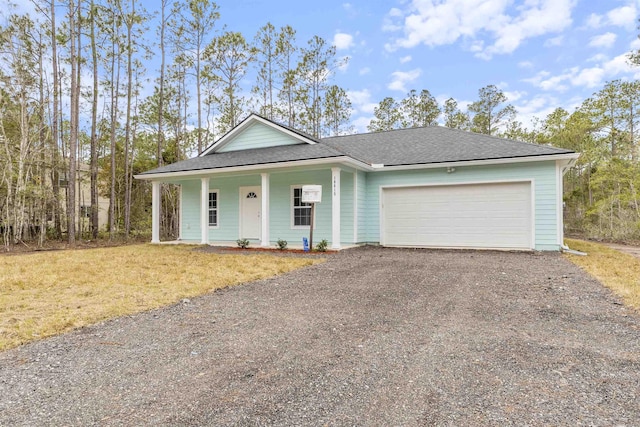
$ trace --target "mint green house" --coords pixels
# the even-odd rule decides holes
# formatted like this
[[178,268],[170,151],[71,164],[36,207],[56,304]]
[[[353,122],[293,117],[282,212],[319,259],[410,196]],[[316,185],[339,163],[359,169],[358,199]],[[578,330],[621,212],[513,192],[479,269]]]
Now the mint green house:
[[303,237],[308,236],[311,217],[311,206],[302,202],[302,185],[322,185],[322,199],[315,207],[314,240],[327,239],[333,249],[365,244],[379,244],[384,246],[540,250],[558,251],[563,245],[562,176],[578,157],[576,152],[435,126],[318,139],[253,114],[196,157],[148,171],[135,177],[153,183],[152,242],[160,242],[160,183],[170,183],[180,185],[180,240],[204,244],[234,244],[239,237],[249,239],[253,246],[273,246],[278,239],[285,239],[292,245],[300,245]]

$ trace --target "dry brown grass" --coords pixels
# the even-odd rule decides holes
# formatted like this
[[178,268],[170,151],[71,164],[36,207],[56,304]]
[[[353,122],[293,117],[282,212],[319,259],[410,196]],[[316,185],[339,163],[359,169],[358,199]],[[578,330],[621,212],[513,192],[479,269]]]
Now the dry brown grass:
[[0,256],[0,350],[111,318],[151,309],[176,302],[183,298],[191,297],[229,286],[272,276],[315,263],[322,260],[266,255],[226,255],[197,252],[186,246],[136,245],[88,250],[69,250],[11,256]]
[[589,253],[587,256],[566,255],[573,263],[581,267],[624,299],[625,304],[640,310],[640,259],[598,243],[570,239],[566,239],[567,244],[573,249]]

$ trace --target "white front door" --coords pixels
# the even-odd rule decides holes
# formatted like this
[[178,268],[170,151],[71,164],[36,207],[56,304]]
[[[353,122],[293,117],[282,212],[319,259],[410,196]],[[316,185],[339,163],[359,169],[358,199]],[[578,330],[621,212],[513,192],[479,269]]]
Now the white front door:
[[256,186],[254,187],[240,187],[240,238],[253,239],[260,239],[261,235],[261,186]]

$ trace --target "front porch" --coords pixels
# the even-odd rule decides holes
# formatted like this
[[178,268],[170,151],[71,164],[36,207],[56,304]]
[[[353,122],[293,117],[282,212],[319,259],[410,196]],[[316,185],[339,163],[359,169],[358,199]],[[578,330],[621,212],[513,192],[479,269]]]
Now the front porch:
[[263,171],[239,175],[227,174],[210,174],[193,178],[170,181],[180,186],[180,219],[179,240],[170,242],[160,242],[161,181],[152,180],[152,243],[176,244],[183,243],[234,247],[238,239],[248,238],[252,247],[274,248],[279,239],[286,240],[291,249],[302,248],[302,237],[309,237],[309,219],[308,206],[300,202],[300,190],[303,185],[315,184],[323,187],[322,202],[316,205],[314,219],[314,244],[324,239],[329,242],[329,249],[336,250],[357,245],[357,173],[334,165],[322,168],[291,170]]

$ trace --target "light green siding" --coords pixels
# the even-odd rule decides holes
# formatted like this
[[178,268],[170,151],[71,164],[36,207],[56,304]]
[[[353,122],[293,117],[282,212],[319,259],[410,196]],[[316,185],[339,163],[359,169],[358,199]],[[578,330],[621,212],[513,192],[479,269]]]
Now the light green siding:
[[[554,161],[467,167],[457,167],[454,173],[447,173],[445,168],[410,171],[371,172],[353,171],[347,168],[341,171],[341,221],[340,228],[342,245],[357,243],[378,243],[380,238],[380,208],[379,199],[381,186],[399,186],[532,180],[535,199],[534,204],[535,248],[539,250],[558,250],[557,190],[556,185],[557,172]],[[269,171],[270,190],[269,201],[269,233],[271,246],[279,239],[287,240],[292,247],[300,246],[303,238],[309,235],[309,228],[294,228],[292,220],[292,186],[318,184],[323,186],[322,202],[316,205],[314,243],[326,238],[331,244],[332,228],[332,216],[331,165],[327,165],[319,169],[283,171]],[[210,241],[234,244],[239,235],[240,223],[240,211],[239,188],[245,186],[261,186],[260,170],[248,175],[218,177],[214,175],[210,179],[210,190],[219,190],[219,227],[209,229]],[[200,179],[182,181],[182,239],[200,241]],[[354,227],[357,238],[354,242]]]
[[367,177],[367,194],[365,220],[366,242],[379,242],[380,236],[380,206],[379,199],[381,186],[468,183],[533,179],[534,184],[535,202],[534,220],[535,226],[535,249],[542,250],[558,250],[557,234],[556,187],[556,171],[555,162],[544,162],[468,167],[457,167],[454,173],[447,173],[445,168],[414,171],[380,172],[369,173]]
[[367,190],[367,173],[358,170],[357,175],[357,226],[358,230],[356,243],[367,243],[366,221],[367,205],[366,200]]
[[302,238],[310,236],[308,227],[302,228],[293,228],[292,211],[292,186],[307,185],[313,184],[322,186],[322,202],[315,205],[315,213],[314,244],[323,239],[331,242],[332,219],[331,214],[331,169],[318,170],[281,173],[274,173],[270,175],[270,238],[272,242],[282,239],[286,240],[291,245],[298,246],[302,245]]
[[[240,204],[239,195],[240,187],[247,186],[261,186],[261,175],[246,175],[242,176],[218,178],[214,176],[210,178],[209,185],[210,190],[218,190],[218,227],[209,227],[209,241],[224,242],[235,242],[238,238],[240,225],[239,220]],[[199,179],[191,181],[185,181],[182,185],[182,240],[201,240],[200,223],[200,197],[201,183]]]
[[300,140],[261,123],[254,123],[220,148],[216,152],[222,152],[242,150],[257,148],[262,148],[287,145],[301,144]]
[[[287,240],[291,246],[302,246],[302,238],[310,236],[308,227],[294,227],[292,217],[292,187],[310,184],[323,185],[322,203],[316,204],[314,236],[315,244],[325,238],[331,245],[332,229],[332,216],[331,167],[324,169],[290,172],[269,172],[270,189],[269,210],[270,244],[275,244],[278,239]],[[219,227],[209,227],[209,241],[235,244],[239,236],[240,222],[240,204],[239,195],[240,187],[249,186],[261,186],[261,175],[257,173],[252,175],[234,176],[219,178],[215,176],[210,178],[209,186],[210,190],[218,190],[219,218]],[[200,197],[201,181],[197,180],[182,181],[182,240],[200,241]],[[354,223],[353,204],[353,173],[341,171],[341,244],[353,244],[353,227]]]
[[340,226],[341,240],[341,244],[354,244],[354,177],[354,173],[345,171],[341,171],[341,188],[340,192],[341,208]]
[[200,241],[201,237],[200,230],[200,190],[201,182],[198,178],[197,180],[192,180],[181,182],[181,213],[180,217],[182,228],[182,240],[195,240]]

